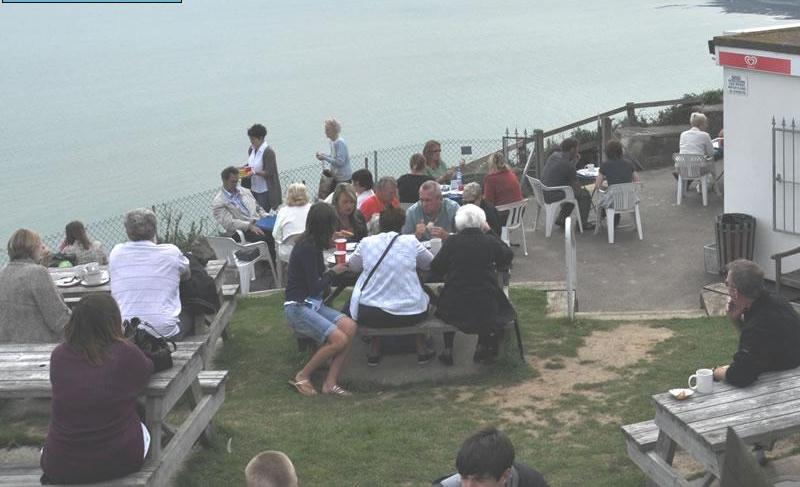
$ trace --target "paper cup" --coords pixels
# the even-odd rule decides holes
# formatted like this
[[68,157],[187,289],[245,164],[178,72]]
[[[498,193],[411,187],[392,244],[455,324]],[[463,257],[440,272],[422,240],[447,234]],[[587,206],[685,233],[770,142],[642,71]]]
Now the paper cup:
[[338,250],[334,252],[334,253],[336,264],[345,264],[346,262],[346,251],[338,251]]
[[346,251],[346,248],[347,240],[343,238],[338,238],[340,239],[335,239],[334,242],[336,246],[336,251]]

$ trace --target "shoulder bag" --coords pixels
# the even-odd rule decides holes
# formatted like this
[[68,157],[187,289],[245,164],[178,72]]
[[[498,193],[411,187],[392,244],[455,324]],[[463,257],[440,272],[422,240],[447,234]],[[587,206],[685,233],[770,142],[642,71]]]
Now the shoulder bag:
[[[172,354],[177,348],[175,341],[163,336],[148,323],[140,320],[138,317],[134,317],[129,320],[125,320],[123,324],[125,337],[131,340],[147,357],[151,359],[154,365],[154,372],[158,372],[169,369],[173,366]],[[145,328],[149,329],[153,334],[149,333]]]

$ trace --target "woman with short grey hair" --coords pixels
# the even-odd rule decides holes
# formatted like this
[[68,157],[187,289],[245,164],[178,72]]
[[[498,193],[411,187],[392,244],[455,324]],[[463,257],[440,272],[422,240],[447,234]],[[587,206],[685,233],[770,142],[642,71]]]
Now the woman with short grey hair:
[[130,241],[139,241],[148,240],[155,241],[156,233],[156,216],[154,212],[146,208],[139,208],[130,211],[125,214],[125,230]]
[[714,148],[710,136],[707,132],[707,118],[704,114],[697,112],[693,112],[690,117],[691,128],[681,133],[679,141],[679,154],[693,154],[706,156],[708,158],[713,158]]
[[[471,204],[466,204],[457,211],[454,223],[459,232],[445,240],[441,249],[431,264],[431,269],[436,276],[445,276],[445,283],[440,295],[436,313],[439,318],[465,333],[479,335],[478,342],[473,358],[475,362],[490,363],[497,357],[498,344],[503,328],[516,318],[516,313],[498,283],[497,271],[509,267],[513,258],[513,251],[493,233],[483,231],[488,227],[483,209]],[[445,348],[439,358],[445,365],[453,365],[452,351],[454,332],[444,334]]]
[[482,197],[482,190],[480,185],[476,182],[471,182],[464,186],[462,200],[464,204],[471,204],[480,207],[485,214],[485,220],[488,225],[490,230],[500,237],[501,233],[501,219],[495,207]]
[[330,154],[316,153],[316,158],[321,161],[327,162],[331,167],[336,183],[350,182],[352,178],[352,170],[347,146],[344,140],[340,137],[341,129],[340,123],[335,119],[331,118],[324,121],[324,129],[326,137],[330,140],[330,144],[331,150]]

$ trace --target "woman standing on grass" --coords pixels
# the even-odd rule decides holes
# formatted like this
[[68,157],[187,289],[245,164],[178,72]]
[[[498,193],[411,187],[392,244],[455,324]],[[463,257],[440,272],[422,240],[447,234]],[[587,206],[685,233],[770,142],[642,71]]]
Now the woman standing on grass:
[[322,252],[332,246],[332,239],[338,223],[336,211],[329,204],[318,202],[311,206],[306,221],[306,229],[293,248],[289,262],[284,307],[288,323],[294,331],[315,340],[320,346],[305,366],[289,383],[301,394],[309,396],[317,393],[311,382],[311,374],[329,359],[333,359],[322,388],[322,393],[346,397],[351,394],[337,384],[339,374],[346,358],[356,330],[356,323],[342,313],[326,306],[322,302],[324,289],[329,285],[334,274],[339,274],[346,270],[346,264],[337,264],[331,269],[326,270]]
[[115,479],[139,470],[149,447],[150,435],[137,413],[135,400],[148,384],[153,370],[153,363],[134,345],[124,338],[119,308],[110,294],[93,293],[85,297],[77,304],[65,329],[65,342],[57,346],[51,354],[50,377],[52,388],[52,411],[49,429],[41,457],[41,465],[44,472],[43,480],[53,483],[92,483]]

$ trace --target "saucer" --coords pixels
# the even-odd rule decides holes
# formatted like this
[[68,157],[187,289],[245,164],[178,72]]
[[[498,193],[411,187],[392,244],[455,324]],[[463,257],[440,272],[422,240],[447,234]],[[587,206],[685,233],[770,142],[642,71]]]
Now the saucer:
[[93,283],[89,283],[85,278],[80,281],[81,285],[88,287],[96,287],[104,285],[111,281],[107,271],[101,271],[101,278],[99,282]]
[[77,276],[73,275],[74,276],[68,276],[57,279],[53,282],[59,287],[69,287],[74,286],[81,283],[81,278]]
[[[670,389],[669,392],[672,396],[679,400],[685,400],[692,396],[695,392],[694,390],[687,388],[677,388],[673,389]],[[682,399],[679,397],[683,392],[683,397]]]

